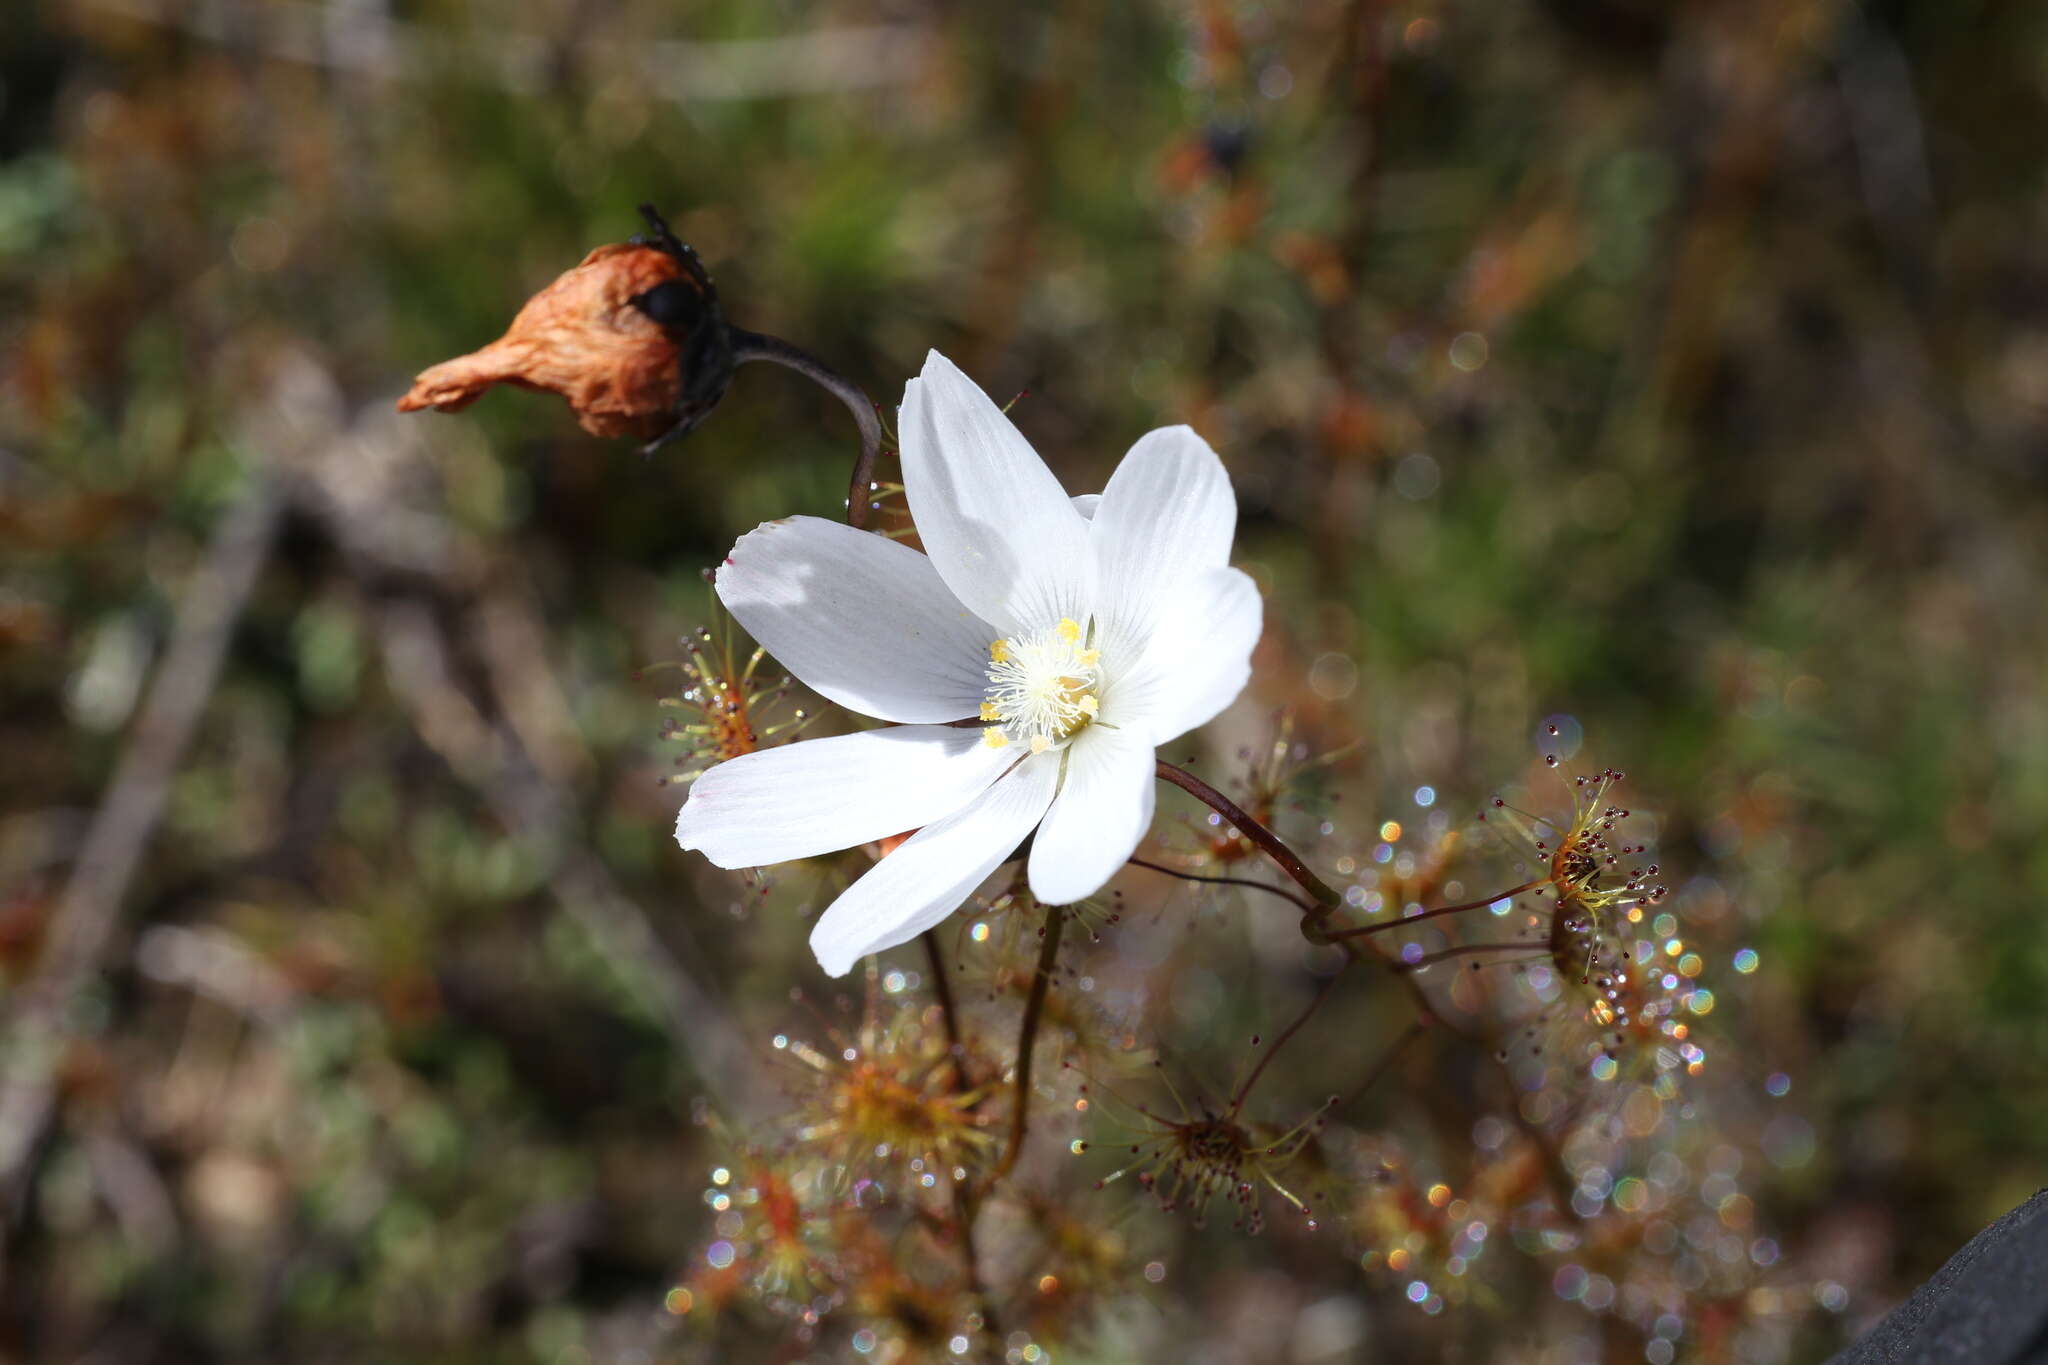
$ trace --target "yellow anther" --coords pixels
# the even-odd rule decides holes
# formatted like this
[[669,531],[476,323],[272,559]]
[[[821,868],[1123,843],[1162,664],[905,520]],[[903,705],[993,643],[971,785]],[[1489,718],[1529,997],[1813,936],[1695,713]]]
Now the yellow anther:
[[1098,715],[1100,710],[1098,698],[1091,693],[1082,697],[1077,704],[1082,712],[1091,717]]
[[1100,660],[1100,650],[1094,649],[1089,649],[1081,652],[1078,657],[1079,664],[1085,668],[1094,668]]
[[989,651],[992,662],[999,664],[1007,662],[1010,657],[1010,649],[1007,641],[999,639],[990,644]]
[[1057,632],[1061,639],[1071,644],[1079,640],[1081,633],[1081,626],[1071,618],[1064,618],[1058,623]]
[[984,729],[982,739],[984,744],[991,749],[999,749],[1005,747],[1009,742],[1008,736],[1001,727],[991,726]]
[[979,718],[984,721],[997,721],[1002,719],[999,707],[995,703],[985,701],[979,707]]
[[1050,740],[1043,734],[1034,734],[1030,741],[1030,747],[1033,754],[1040,754],[1046,751],[1050,746]]

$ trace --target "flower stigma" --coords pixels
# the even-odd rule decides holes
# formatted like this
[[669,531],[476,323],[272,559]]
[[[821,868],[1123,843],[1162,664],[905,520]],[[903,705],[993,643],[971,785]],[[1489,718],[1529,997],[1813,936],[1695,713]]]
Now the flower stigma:
[[1050,628],[1032,634],[996,640],[989,645],[988,687],[978,716],[986,724],[982,734],[988,747],[1001,748],[1013,742],[1025,745],[1036,755],[1065,742],[1099,715],[1100,650],[1086,646],[1087,634],[1079,623],[1069,617]]

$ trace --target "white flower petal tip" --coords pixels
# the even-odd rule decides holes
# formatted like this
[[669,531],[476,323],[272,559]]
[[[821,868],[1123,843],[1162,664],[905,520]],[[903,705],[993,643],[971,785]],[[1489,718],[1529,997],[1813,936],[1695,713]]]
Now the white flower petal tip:
[[1164,744],[1216,717],[1240,695],[1249,681],[1252,656],[1262,632],[1262,604],[1255,582],[1240,570],[1223,566],[1199,574],[1171,594],[1144,641],[1142,658],[1130,674],[1118,682],[1114,702],[1120,714],[1127,710],[1146,726],[1150,743]]
[[1113,473],[1089,524],[1103,591],[1100,603],[1105,647],[1121,653],[1144,641],[1177,594],[1186,591],[1206,572],[1227,566],[1237,518],[1236,499],[1224,467],[1210,445],[1185,425],[1154,430],[1135,443]]
[[926,550],[945,583],[968,608],[1006,634],[1082,613],[1094,597],[1095,565],[1088,525],[1042,460],[998,406],[951,362],[935,351],[929,354],[920,378],[908,384],[898,420],[906,500]]
[[976,798],[1013,759],[989,750],[976,730],[919,724],[805,741],[736,757],[699,776],[677,818],[676,837],[682,848],[700,851],[716,865],[730,869],[762,866],[840,850],[922,826],[952,813]]
[[1027,870],[1032,894],[1043,903],[1064,906],[1098,893],[1133,854],[1152,823],[1155,799],[1155,750],[1148,738],[1132,731],[1100,729],[1085,734],[1069,747],[1066,773],[1059,792],[1038,829]]
[[1026,760],[962,809],[921,829],[863,875],[822,914],[809,939],[820,966],[829,976],[843,976],[865,955],[904,943],[950,916],[1037,825],[1051,802],[1058,779],[1058,758],[1046,755]]

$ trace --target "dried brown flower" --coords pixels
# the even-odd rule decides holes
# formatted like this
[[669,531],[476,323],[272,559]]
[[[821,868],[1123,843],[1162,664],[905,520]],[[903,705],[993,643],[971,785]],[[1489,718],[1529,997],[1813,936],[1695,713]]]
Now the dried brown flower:
[[723,320],[715,285],[692,249],[677,239],[651,205],[640,206],[650,232],[623,243],[599,247],[526,303],[504,336],[484,349],[424,371],[398,406],[400,411],[461,409],[498,382],[558,394],[568,400],[584,429],[597,436],[653,438],[648,449],[689,432],[723,398],[735,364],[734,333]]
[[597,436],[652,438],[674,424],[682,385],[682,339],[649,315],[641,301],[662,286],[695,289],[684,263],[666,249],[627,243],[601,246],[527,302],[502,338],[480,350],[425,370],[398,404],[399,411],[462,409],[498,383],[556,393],[567,399],[585,430]]

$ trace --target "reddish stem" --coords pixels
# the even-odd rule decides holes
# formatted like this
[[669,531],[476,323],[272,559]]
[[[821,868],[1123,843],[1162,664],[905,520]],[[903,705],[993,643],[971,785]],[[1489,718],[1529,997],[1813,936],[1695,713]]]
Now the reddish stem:
[[1386,932],[1439,917],[1482,908],[1538,888],[1546,884],[1544,880],[1536,880],[1483,899],[1459,905],[1433,908],[1418,914],[1381,923],[1348,929],[1328,932],[1325,936],[1334,941]]
[[1189,772],[1163,760],[1157,760],[1157,776],[1180,787],[1214,810],[1264,852],[1316,902],[1316,908],[1306,912],[1311,925],[1317,924],[1342,905],[1342,897],[1308,868],[1305,862],[1267,826],[1243,810],[1222,793]]

